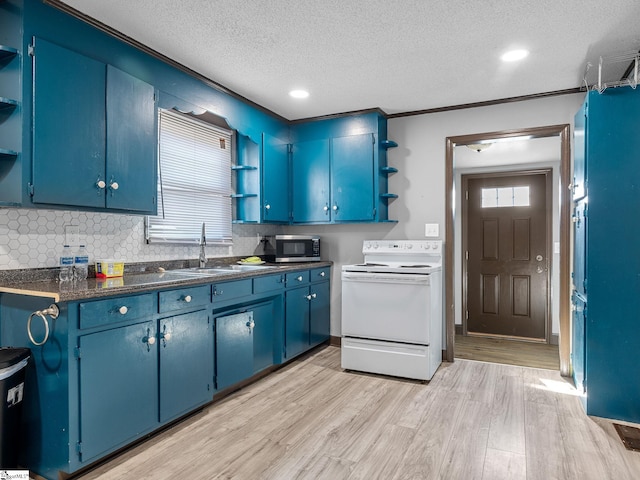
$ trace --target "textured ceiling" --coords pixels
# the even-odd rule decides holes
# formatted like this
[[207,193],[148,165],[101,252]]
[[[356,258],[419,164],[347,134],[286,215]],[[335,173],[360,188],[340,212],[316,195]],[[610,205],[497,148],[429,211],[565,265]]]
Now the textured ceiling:
[[[290,120],[377,107],[391,114],[570,89],[581,86],[587,61],[597,65],[599,56],[640,50],[640,0],[564,0],[486,0],[481,2],[469,0],[428,1],[424,0],[181,0],[63,0],[68,5],[104,23],[256,103]],[[529,57],[519,64],[504,64],[498,59],[502,52],[515,46],[531,50]],[[289,90],[302,87],[310,91],[310,97],[301,101],[288,97]]]

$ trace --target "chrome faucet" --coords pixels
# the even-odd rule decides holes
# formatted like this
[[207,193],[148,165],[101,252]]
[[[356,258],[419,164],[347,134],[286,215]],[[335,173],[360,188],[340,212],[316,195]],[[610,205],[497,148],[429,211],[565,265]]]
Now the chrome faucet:
[[205,224],[203,221],[202,226],[202,228],[200,240],[199,246],[200,244],[199,264],[199,268],[205,268],[207,259],[206,258],[205,248],[206,244],[205,228]]

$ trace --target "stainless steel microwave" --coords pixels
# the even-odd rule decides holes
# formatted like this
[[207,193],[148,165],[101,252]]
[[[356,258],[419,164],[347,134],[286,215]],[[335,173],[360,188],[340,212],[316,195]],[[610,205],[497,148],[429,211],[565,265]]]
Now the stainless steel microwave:
[[267,238],[265,246],[265,260],[273,262],[297,262],[320,261],[320,238],[316,236],[294,235],[276,235]]

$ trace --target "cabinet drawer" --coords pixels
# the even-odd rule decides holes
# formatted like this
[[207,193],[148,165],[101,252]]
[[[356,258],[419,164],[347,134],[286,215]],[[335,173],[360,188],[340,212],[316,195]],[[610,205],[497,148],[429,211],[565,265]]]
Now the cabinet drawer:
[[296,272],[286,273],[286,288],[293,288],[300,285],[309,284],[309,271],[300,271]]
[[246,296],[250,296],[252,293],[252,279],[245,279],[247,280],[242,280],[220,283],[214,284],[212,292],[214,302],[220,302],[235,298]]
[[162,313],[204,305],[210,303],[210,289],[209,285],[199,286],[160,292],[159,297],[159,313]]
[[154,294],[150,294],[113,298],[103,300],[79,303],[79,328],[84,329],[103,325],[113,322],[137,319],[154,313],[153,309],[154,303]]
[[330,267],[321,267],[323,268],[318,268],[310,270],[310,282],[328,281],[330,278]]
[[281,274],[277,275],[272,275],[254,278],[253,291],[256,294],[275,290],[279,290],[283,289],[284,285],[284,275]]

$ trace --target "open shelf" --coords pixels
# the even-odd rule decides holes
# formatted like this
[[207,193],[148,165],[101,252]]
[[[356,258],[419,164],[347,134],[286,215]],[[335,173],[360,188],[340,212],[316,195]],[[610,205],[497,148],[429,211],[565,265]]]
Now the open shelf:
[[0,110],[8,109],[11,108],[15,108],[18,104],[19,103],[15,100],[0,96]]
[[379,142],[381,147],[386,149],[390,148],[394,148],[398,146],[397,142],[390,140],[383,140]]
[[244,198],[255,197],[259,196],[256,194],[248,193],[244,193],[242,194],[233,194],[232,193],[231,198]]
[[13,158],[17,157],[18,153],[15,151],[7,149],[1,148],[0,149],[0,159]]
[[231,169],[236,171],[245,170],[257,170],[257,168],[256,166],[244,165],[233,165],[231,168]]
[[7,58],[13,57],[14,56],[18,53],[17,49],[10,47],[2,45],[0,45],[0,60]]

